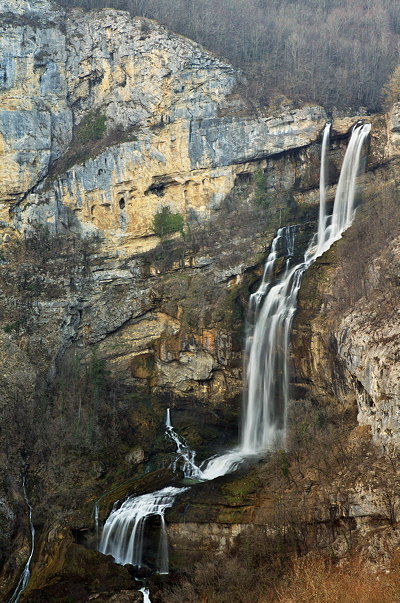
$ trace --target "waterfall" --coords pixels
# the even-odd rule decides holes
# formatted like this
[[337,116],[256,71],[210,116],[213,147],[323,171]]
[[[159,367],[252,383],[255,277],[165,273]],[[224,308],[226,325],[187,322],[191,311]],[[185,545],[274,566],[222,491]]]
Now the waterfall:
[[325,242],[326,231],[327,225],[326,204],[326,166],[327,162],[326,159],[329,140],[331,124],[327,123],[324,129],[321,154],[320,175],[320,194],[319,215],[317,245],[318,251],[321,251]]
[[370,124],[354,126],[352,135],[345,155],[336,193],[331,223],[327,225],[326,230],[325,243],[322,249],[318,251],[318,256],[328,249],[334,242],[340,238],[342,234],[351,224],[354,216],[356,200],[356,180],[360,169],[361,161],[361,154],[364,143],[369,134],[371,128]]
[[[124,565],[129,564],[140,567],[144,566],[143,552],[145,525],[149,517],[156,516],[160,517],[160,534],[157,559],[157,571],[161,574],[168,573],[168,546],[164,514],[166,510],[172,506],[177,495],[183,492],[188,488],[177,488],[169,487],[158,491],[138,496],[131,496],[120,506],[116,503],[104,526],[100,544],[99,551],[105,554],[111,554],[117,563]],[[175,472],[179,462],[185,478],[198,479],[203,479],[202,470],[195,464],[195,451],[191,450],[182,437],[177,434],[172,425],[170,409],[168,408],[166,413],[165,426],[165,434],[176,444],[176,456],[171,465]],[[97,501],[94,511],[96,530],[98,525],[98,515],[99,501]],[[144,598],[147,594],[143,590]]]
[[[258,290],[250,296],[245,352],[246,362],[246,385],[241,440],[238,448],[206,460],[199,467],[195,461],[195,454],[172,427],[170,408],[166,412],[165,433],[176,445],[176,457],[172,464],[173,470],[180,462],[185,478],[211,480],[236,470],[246,457],[261,454],[275,445],[284,445],[289,378],[288,361],[288,351],[291,326],[297,305],[297,298],[303,275],[309,266],[337,240],[351,223],[355,211],[356,179],[360,167],[362,146],[372,127],[367,124],[354,127],[344,159],[336,193],[332,217],[326,215],[325,191],[326,185],[326,157],[329,139],[330,125],[325,126],[323,137],[320,177],[320,192],[321,202],[318,233],[312,240],[301,262],[293,266],[294,246],[297,226],[288,226],[279,229],[272,243]],[[152,516],[159,516],[161,525],[158,552],[157,569],[158,573],[168,573],[168,547],[164,514],[173,504],[176,497],[189,488],[168,487],[153,493],[130,497],[120,506],[116,503],[104,527],[99,550],[105,554],[111,554],[117,563],[140,566],[144,565],[143,556],[144,532],[147,519]],[[285,267],[280,277],[276,278],[274,271],[278,257],[286,257]]]
[[147,587],[143,587],[138,591],[141,592],[143,595],[143,603],[151,603],[150,597],[150,593],[148,588]]
[[185,478],[194,479],[202,479],[202,473],[199,467],[196,465],[195,460],[196,452],[190,449],[182,437],[179,436],[173,428],[171,421],[170,409],[168,407],[166,415],[165,428],[167,437],[175,443],[176,447],[176,457],[170,467],[176,472],[179,462]]
[[96,501],[94,508],[94,518],[96,534],[96,538],[98,541],[99,531],[99,515],[100,503],[100,499]]
[[166,510],[172,506],[177,495],[183,493],[187,488],[167,487],[158,491],[138,496],[130,496],[118,509],[115,505],[104,526],[99,551],[105,554],[111,554],[117,563],[122,565],[129,564],[142,568],[144,564],[143,555],[143,550],[146,520],[152,516],[158,516],[161,522],[160,535],[157,559],[157,572],[161,574],[168,574],[168,550],[166,529],[164,515]]
[[206,460],[199,466],[195,462],[195,451],[190,450],[186,443],[176,432],[173,428],[171,421],[170,409],[167,409],[165,426],[167,435],[176,445],[176,452],[177,456],[171,464],[171,468],[176,471],[179,461],[182,462],[181,470],[182,470],[185,478],[205,481],[209,481],[232,471],[242,462],[243,456],[236,451],[229,452],[223,455],[217,455]]
[[29,520],[31,536],[31,549],[30,554],[24,568],[13,594],[7,603],[18,603],[28,584],[30,577],[30,566],[34,552],[35,542],[35,530],[32,519],[32,508],[30,504],[27,496],[26,485],[26,477],[24,474],[22,482],[24,497],[27,506],[29,511]]
[[[321,166],[321,178],[320,185],[323,208],[320,212],[320,222],[317,245],[312,241],[301,263],[289,269],[288,264],[281,278],[275,283],[263,280],[258,290],[252,297],[249,309],[255,308],[256,318],[254,328],[248,339],[246,346],[248,359],[246,375],[247,379],[247,392],[240,449],[243,456],[260,453],[284,442],[288,396],[288,351],[290,331],[297,304],[297,296],[305,270],[342,235],[343,231],[351,224],[355,211],[356,178],[359,171],[362,146],[370,131],[370,124],[358,125],[354,128],[345,155],[336,193],[332,217],[325,218],[325,165]],[[268,274],[272,276],[275,259],[276,239],[287,236],[285,229],[280,229],[273,243],[271,253],[267,260]],[[329,127],[324,129],[324,140],[325,146],[322,157],[324,165],[328,141]]]
[[[266,263],[268,267],[268,280],[263,278],[259,288],[250,298],[250,314],[253,318],[254,326],[247,338],[246,345],[247,366],[246,371],[247,387],[240,449],[243,456],[260,453],[270,444],[280,441],[284,433],[286,421],[285,410],[288,393],[288,348],[290,328],[296,308],[297,295],[301,282],[301,276],[306,267],[304,263],[289,269],[289,261],[292,252],[293,227],[287,227],[279,230],[273,242],[272,249]],[[273,284],[273,270],[277,256],[274,250],[282,238],[287,259],[285,271],[277,283]]]
[[[172,506],[177,496],[189,488],[182,488],[168,487],[158,491],[138,496],[130,496],[120,507],[116,502],[104,526],[99,548],[100,552],[112,555],[117,563],[124,565],[129,564],[140,567],[144,565],[143,554],[145,523],[150,516],[160,516],[160,534],[157,559],[157,572],[161,574],[168,574],[168,546],[164,513]],[[171,465],[173,470],[177,469],[178,461],[182,462],[181,468],[185,478],[208,481],[231,471],[242,462],[242,456],[237,452],[230,453],[205,461],[200,468],[195,462],[195,452],[189,448],[183,438],[178,435],[172,426],[170,409],[167,409],[165,424],[166,435],[175,443],[177,456]],[[98,500],[94,512],[96,529],[98,524]]]

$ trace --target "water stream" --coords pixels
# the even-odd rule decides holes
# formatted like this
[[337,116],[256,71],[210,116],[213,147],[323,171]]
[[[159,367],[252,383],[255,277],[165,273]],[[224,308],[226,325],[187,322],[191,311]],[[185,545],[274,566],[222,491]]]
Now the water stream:
[[181,469],[185,478],[192,479],[202,479],[202,472],[195,462],[196,452],[191,450],[183,438],[177,434],[172,425],[170,410],[168,407],[166,414],[165,429],[166,435],[176,446],[176,456],[170,467],[175,471],[179,468]]
[[32,508],[30,504],[27,496],[26,483],[26,477],[24,474],[22,482],[24,497],[27,506],[29,511],[29,521],[31,537],[31,549],[30,554],[24,568],[13,594],[7,603],[18,603],[28,584],[31,574],[30,570],[30,566],[34,552],[35,544],[35,530],[32,519]]
[[326,191],[327,169],[327,160],[326,160],[330,134],[331,124],[327,123],[324,129],[323,136],[321,153],[320,174],[320,187],[319,185],[320,192],[319,215],[317,239],[317,247],[318,251],[322,250],[325,240],[327,224],[326,203]]
[[[285,447],[286,417],[289,387],[288,351],[291,327],[297,304],[297,298],[303,275],[307,268],[338,239],[353,220],[356,200],[356,179],[360,169],[363,145],[370,131],[370,125],[359,124],[354,127],[344,159],[336,193],[332,215],[326,215],[326,158],[329,141],[330,124],[324,128],[322,148],[320,176],[320,207],[318,231],[307,249],[301,262],[293,264],[294,248],[297,226],[288,226],[279,229],[272,243],[259,288],[250,296],[245,356],[246,388],[245,386],[241,439],[237,448],[206,460],[200,466],[196,464],[195,454],[173,428],[169,408],[166,415],[165,428],[166,436],[176,444],[176,455],[172,463],[172,469],[182,469],[184,477],[197,480],[211,480],[234,471],[247,458],[261,455],[276,446]],[[168,487],[155,492],[138,496],[130,496],[121,506],[115,505],[104,527],[99,550],[104,553],[112,555],[117,563],[134,565],[140,567],[145,563],[143,557],[144,530],[147,519],[152,516],[160,516],[160,533],[156,565],[158,573],[168,573],[168,549],[164,515],[166,510],[172,506],[176,497],[188,489]],[[277,261],[282,255],[285,259],[284,268],[279,277],[274,274]]]
[[150,597],[150,593],[148,588],[144,586],[138,591],[143,593],[143,603],[151,603]]

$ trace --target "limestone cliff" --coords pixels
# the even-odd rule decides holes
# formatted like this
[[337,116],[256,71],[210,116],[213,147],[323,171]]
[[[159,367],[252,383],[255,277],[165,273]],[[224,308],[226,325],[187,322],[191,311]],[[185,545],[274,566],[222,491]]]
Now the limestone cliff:
[[[190,321],[185,311],[182,318],[179,297],[188,298],[187,290],[201,288],[199,274],[207,275],[223,293],[242,280],[248,261],[231,251],[190,254],[190,243],[181,251],[170,252],[171,241],[163,242],[154,234],[153,219],[163,206],[183,216],[187,238],[203,229],[211,244],[219,247],[228,221],[220,212],[238,182],[249,182],[251,175],[270,158],[290,149],[306,148],[318,138],[326,116],[321,107],[307,107],[272,116],[250,109],[246,100],[237,93],[240,77],[233,68],[190,41],[173,35],[155,23],[112,10],[92,14],[72,10],[66,14],[47,2],[3,4],[4,23],[0,128],[2,139],[1,213],[4,252],[23,236],[31,239],[44,230],[51,235],[84,237],[96,246],[97,256],[85,275],[81,271],[55,276],[59,290],[51,303],[45,296],[37,301],[37,320],[48,333],[44,337],[52,361],[46,370],[54,371],[54,361],[74,341],[84,346],[102,342],[100,350],[116,369],[133,370],[133,376],[150,376],[135,366],[153,354],[157,342],[163,339],[151,376],[154,384],[189,391],[196,381],[206,384],[226,362],[231,346],[229,333],[214,326],[217,321],[201,320],[201,311],[196,325],[197,337],[189,344],[183,326]],[[160,269],[153,260],[161,255],[171,257],[169,271],[184,266],[192,269],[186,286],[168,301],[169,309],[155,307]],[[265,244],[252,229],[247,207],[234,207],[239,216],[231,216],[232,228],[238,219],[248,221],[249,255],[252,263]],[[270,188],[275,190],[292,186],[286,180],[301,181],[303,168],[294,162],[286,175],[278,164]],[[50,279],[48,274],[28,286],[38,290]],[[315,185],[315,176],[303,185],[307,191]],[[157,247],[152,259],[144,254]],[[108,344],[103,341],[108,334],[115,333]],[[210,229],[215,229],[215,240],[211,241]],[[237,237],[237,248],[245,242]]]

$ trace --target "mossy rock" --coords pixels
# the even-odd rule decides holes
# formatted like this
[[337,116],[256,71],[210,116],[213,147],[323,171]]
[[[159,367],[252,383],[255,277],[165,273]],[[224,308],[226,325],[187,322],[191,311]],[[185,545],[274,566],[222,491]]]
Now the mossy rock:
[[[176,480],[176,476],[171,468],[163,468],[139,477],[136,476],[116,486],[105,493],[99,500],[99,516],[100,520],[106,520],[115,501],[123,499],[131,495],[140,495],[149,492],[155,491],[169,485],[171,481]],[[96,501],[93,501],[93,507]]]
[[251,470],[229,481],[222,487],[222,491],[228,503],[233,506],[240,506],[254,501],[254,497],[262,485],[259,476],[255,470]]

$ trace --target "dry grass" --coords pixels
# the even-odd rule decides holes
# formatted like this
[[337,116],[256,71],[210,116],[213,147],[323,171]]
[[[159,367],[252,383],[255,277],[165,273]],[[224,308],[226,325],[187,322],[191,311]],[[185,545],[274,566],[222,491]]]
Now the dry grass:
[[276,602],[281,603],[393,603],[400,600],[400,574],[394,567],[386,572],[375,573],[358,558],[338,566],[320,557],[310,556],[295,559],[291,571],[283,580],[286,584],[277,588]]
[[283,575],[273,574],[271,566],[265,566],[265,574],[262,566],[252,569],[237,559],[222,560],[222,564],[206,563],[197,565],[192,573],[174,587],[163,592],[160,601],[167,603],[232,603],[392,603],[400,602],[400,573],[397,568],[398,563],[394,561],[390,570],[375,571],[358,557],[336,565],[322,556],[309,555],[304,557],[296,557]]

